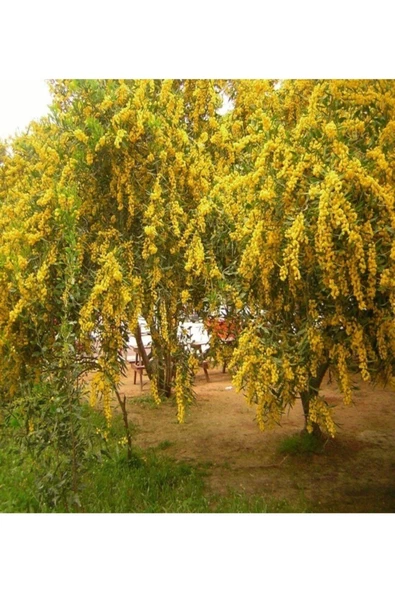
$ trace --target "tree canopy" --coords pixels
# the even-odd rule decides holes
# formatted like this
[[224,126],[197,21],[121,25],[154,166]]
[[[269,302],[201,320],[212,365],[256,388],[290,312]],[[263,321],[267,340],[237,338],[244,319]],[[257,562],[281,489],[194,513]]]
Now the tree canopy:
[[258,418],[262,428],[268,422],[279,421],[286,407],[302,397],[308,428],[317,422],[333,434],[335,429],[328,405],[316,394],[327,367],[334,372],[346,403],[350,403],[352,396],[351,372],[360,371],[363,379],[389,379],[393,371],[395,339],[394,308],[394,241],[395,221],[394,198],[394,164],[395,86],[393,81],[329,81],[284,81],[280,86],[260,81],[236,82],[233,86],[234,108],[227,119],[234,157],[233,169],[219,181],[211,193],[213,207],[223,212],[238,258],[231,284],[237,288],[238,299],[251,313],[234,355],[235,383],[246,390],[249,401],[257,402]]
[[[2,397],[22,392],[27,382],[37,383],[57,373],[66,358],[79,369],[74,376],[93,369],[92,400],[101,393],[109,416],[111,392],[117,389],[123,368],[121,356],[128,330],[137,334],[139,314],[148,321],[153,339],[153,361],[146,360],[153,395],[158,401],[173,390],[178,403],[178,419],[182,421],[186,402],[190,399],[195,361],[177,340],[178,323],[195,309],[203,315],[211,308],[225,303],[240,328],[231,366],[235,383],[256,406],[260,428],[279,420],[287,407],[302,399],[308,430],[320,425],[333,435],[335,429],[328,405],[317,391],[328,367],[334,373],[347,404],[353,399],[350,372],[360,371],[364,380],[391,378],[394,360],[395,252],[394,168],[395,82],[383,80],[234,81],[184,80],[51,80],[53,103],[50,116],[37,122],[2,151],[0,170],[0,353]],[[94,360],[91,332],[100,333],[101,354]],[[224,116],[218,112],[225,95],[232,105]]]
[[186,353],[177,340],[178,323],[192,301],[197,305],[205,285],[216,273],[215,259],[207,277],[203,277],[202,263],[205,256],[199,236],[199,218],[212,183],[216,149],[207,139],[221,133],[217,108],[221,105],[220,85],[214,81],[143,81],[84,80],[80,81],[52,81],[53,103],[51,116],[32,126],[28,133],[16,139],[2,169],[2,298],[2,357],[7,370],[3,375],[6,384],[16,385],[23,372],[35,369],[38,379],[43,360],[58,337],[59,318],[67,291],[60,278],[70,224],[73,232],[71,249],[76,263],[73,280],[73,321],[80,350],[92,355],[91,332],[100,333],[101,350],[92,384],[92,396],[103,394],[108,415],[111,390],[119,381],[122,364],[119,353],[123,349],[127,331],[138,331],[137,317],[142,314],[149,324],[153,338],[155,365],[148,363],[153,396],[168,395],[174,383],[181,420],[186,399],[190,397],[191,374]]

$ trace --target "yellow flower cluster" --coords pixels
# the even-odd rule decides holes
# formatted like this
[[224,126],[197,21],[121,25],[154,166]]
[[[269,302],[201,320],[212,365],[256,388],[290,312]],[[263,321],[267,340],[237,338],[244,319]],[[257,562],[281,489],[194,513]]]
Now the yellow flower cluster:
[[368,358],[366,349],[364,336],[362,327],[355,324],[351,336],[351,343],[352,347],[357,355],[359,362],[359,366],[363,380],[368,382],[370,379],[370,374],[368,370]]
[[89,139],[87,135],[80,129],[78,129],[74,131],[74,135],[77,139],[85,144],[87,144]]
[[325,429],[329,434],[333,438],[336,432],[336,428],[328,405],[325,400],[321,397],[316,396],[310,401],[309,412],[307,423],[307,429],[310,433],[313,429],[313,424],[315,423],[319,425]]
[[115,140],[114,141],[114,145],[116,148],[120,148],[121,144],[123,139],[127,134],[126,130],[122,129],[119,129],[116,134]]
[[342,392],[344,404],[349,405],[352,401],[352,391],[347,363],[347,359],[351,356],[343,344],[335,344],[332,348],[330,354],[332,359],[336,365],[338,376],[338,380],[341,392]]
[[288,246],[284,249],[283,260],[283,264],[280,270],[280,278],[283,282],[287,277],[289,269],[292,273],[293,277],[296,281],[301,279],[301,275],[299,267],[299,253],[301,244],[307,244],[308,241],[305,230],[305,221],[303,213],[300,213],[295,219],[289,229],[285,233],[286,238],[289,239]]
[[251,237],[242,255],[238,271],[245,281],[250,281],[253,277],[255,268],[259,266],[262,270],[266,269],[265,262],[262,258],[264,251],[263,246],[264,242],[263,238],[264,226],[264,221],[259,221],[252,232]]
[[170,343],[169,328],[168,317],[166,305],[165,301],[162,299],[159,306],[160,320],[161,335],[165,342]]
[[322,332],[311,326],[307,330],[307,334],[311,352],[310,370],[313,377],[315,377],[317,373],[318,365],[323,361],[325,353],[325,347]]
[[151,379],[150,384],[150,391],[152,396],[154,400],[157,405],[160,405],[161,401],[159,394],[158,386],[157,381],[157,377],[155,376]]
[[[114,333],[113,328],[120,326],[122,319],[125,315],[127,307],[134,295],[133,286],[129,289],[123,282],[123,274],[114,252],[110,252],[101,257],[101,266],[96,277],[96,281],[86,302],[81,310],[80,317],[80,326],[83,333],[89,333],[95,329],[96,317],[95,319],[96,311],[100,311],[103,322],[104,331],[107,331],[107,337],[120,345],[122,342],[120,334]],[[137,304],[136,298],[134,299]]]
[[104,371],[100,371],[95,372],[91,379],[90,384],[90,404],[93,408],[97,403],[97,402],[101,397],[103,404],[103,411],[108,424],[110,423],[112,416],[111,402],[112,394],[112,389],[108,379]]
[[177,367],[176,372],[175,383],[175,387],[174,392],[177,405],[177,419],[179,423],[184,423],[185,413],[184,388],[184,378],[182,373]]
[[[295,374],[288,358],[284,357],[280,365],[276,358],[277,348],[264,346],[252,328],[242,332],[238,346],[234,351],[230,367],[231,371],[236,369],[232,379],[236,389],[244,391],[248,405],[256,404],[256,414],[258,425],[262,431],[267,427],[273,427],[279,423],[284,410],[284,404],[292,404],[296,394],[305,384],[305,376],[299,375],[299,371]],[[283,398],[278,396],[280,384],[285,385],[284,394],[286,403]]]
[[185,264],[185,271],[190,272],[192,271],[194,276],[198,276],[202,275],[204,267],[204,263],[205,255],[204,248],[200,237],[196,232],[193,237],[189,247],[187,251],[187,260]]

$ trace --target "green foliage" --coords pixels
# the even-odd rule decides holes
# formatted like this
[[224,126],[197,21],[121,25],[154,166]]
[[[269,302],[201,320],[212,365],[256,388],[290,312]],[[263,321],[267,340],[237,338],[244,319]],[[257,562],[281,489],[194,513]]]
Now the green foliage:
[[[57,491],[55,484],[44,497],[42,490],[43,478],[48,470],[48,459],[38,456],[32,457],[26,448],[19,448],[14,434],[22,427],[15,413],[1,426],[2,436],[0,447],[0,512],[69,512],[80,511],[88,513],[163,513],[167,512],[190,513],[255,513],[305,511],[304,506],[292,507],[285,502],[230,491],[226,496],[214,495],[205,484],[206,470],[165,457],[158,452],[169,447],[172,442],[165,441],[155,449],[147,451],[135,450],[129,461],[122,440],[123,430],[121,417],[116,417],[108,431],[104,417],[85,406],[80,410],[84,436],[89,436],[92,445],[83,460],[80,472],[79,495],[79,504],[70,504],[70,500],[63,495],[59,495],[55,504],[47,502],[52,497],[52,502]],[[46,450],[55,457],[54,449]],[[94,431],[99,437],[91,438]],[[45,486],[50,485],[49,476]]]
[[[14,471],[21,467],[23,477],[27,480],[34,493],[35,502],[44,511],[60,508],[68,509],[80,506],[79,492],[80,488],[80,479],[86,460],[92,455],[97,437],[90,420],[79,403],[76,393],[66,383],[62,391],[52,380],[32,386],[25,384],[25,395],[14,400],[6,409],[4,424],[2,428],[4,445],[3,452]],[[18,462],[14,462],[17,454]]]
[[35,466],[24,456],[20,452],[17,446],[10,441],[6,442],[3,440],[0,444],[0,512],[4,513],[19,512],[40,512],[40,505],[35,490],[34,474]]

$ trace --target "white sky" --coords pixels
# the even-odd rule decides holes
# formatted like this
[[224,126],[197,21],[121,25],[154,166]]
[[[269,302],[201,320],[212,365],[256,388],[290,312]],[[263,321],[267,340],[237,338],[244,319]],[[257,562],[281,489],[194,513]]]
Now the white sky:
[[38,119],[48,112],[48,106],[51,102],[51,97],[45,80],[0,80],[0,138],[5,138],[19,131],[23,131],[28,124],[34,119]]

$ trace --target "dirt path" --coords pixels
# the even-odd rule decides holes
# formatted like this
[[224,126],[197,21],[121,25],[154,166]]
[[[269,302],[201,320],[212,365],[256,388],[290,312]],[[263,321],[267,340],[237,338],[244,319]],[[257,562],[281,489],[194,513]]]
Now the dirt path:
[[283,419],[282,426],[264,433],[260,432],[255,421],[255,410],[248,407],[242,395],[231,388],[230,377],[219,369],[210,369],[210,383],[205,380],[203,372],[199,372],[196,381],[196,403],[191,408],[183,425],[177,425],[175,404],[167,401],[157,409],[150,401],[148,378],[141,393],[139,385],[133,385],[133,372],[129,373],[123,389],[128,398],[130,418],[137,427],[136,444],[142,448],[161,446],[164,454],[208,467],[208,484],[215,492],[223,493],[230,489],[283,500],[321,512],[393,512],[395,508],[395,432],[394,428],[395,394],[389,388],[375,388],[358,381],[360,390],[356,392],[354,406],[344,407],[336,387],[324,380],[324,390],[328,401],[335,406],[334,418],[338,425],[337,439],[328,441],[323,454],[296,455],[280,453],[277,448],[283,439],[300,431],[304,425],[300,403]]

